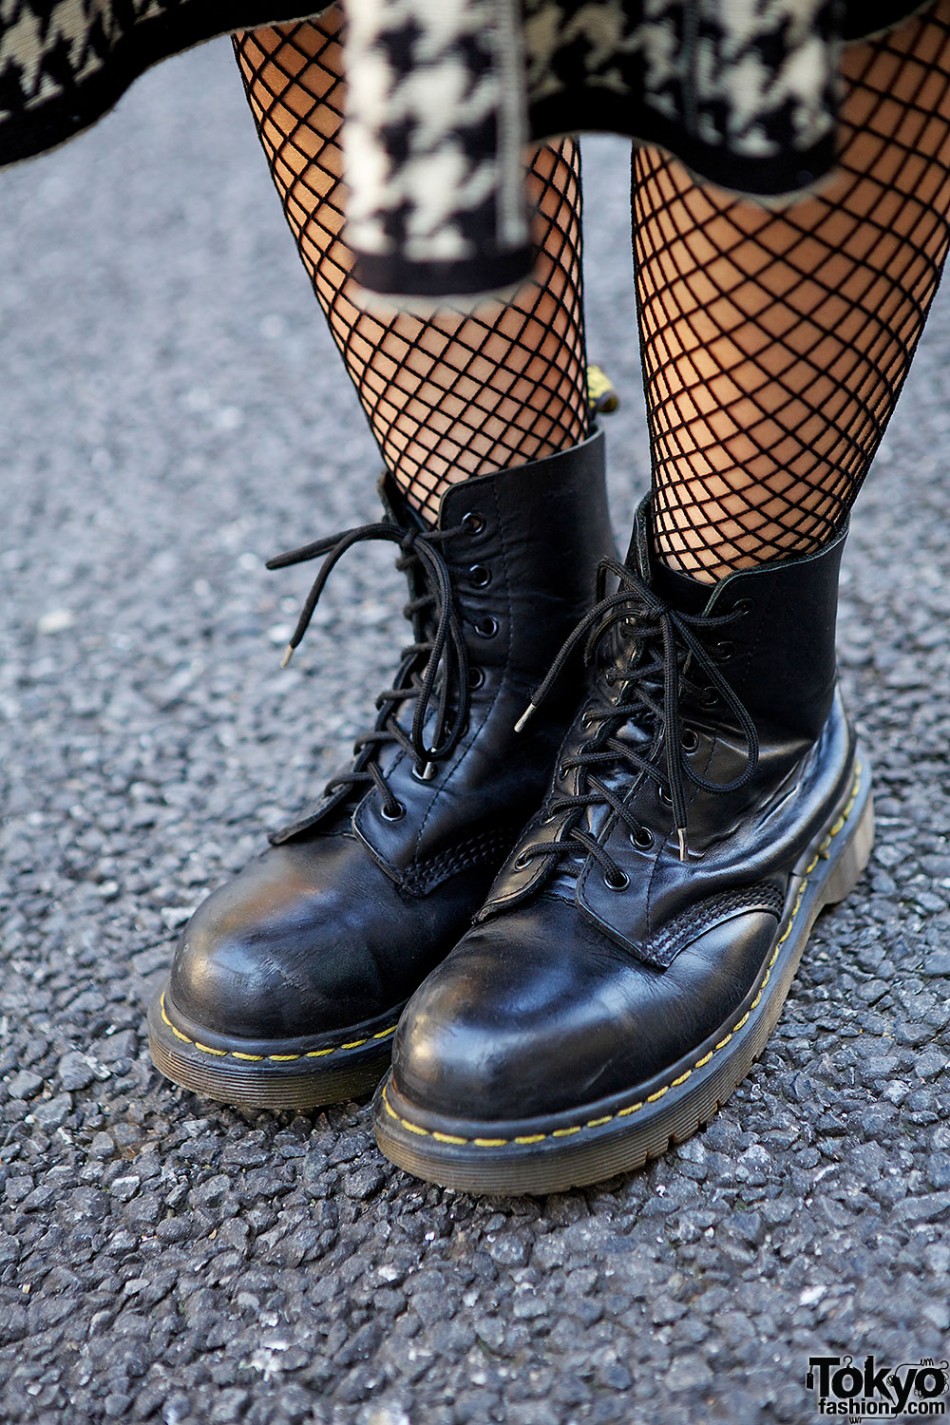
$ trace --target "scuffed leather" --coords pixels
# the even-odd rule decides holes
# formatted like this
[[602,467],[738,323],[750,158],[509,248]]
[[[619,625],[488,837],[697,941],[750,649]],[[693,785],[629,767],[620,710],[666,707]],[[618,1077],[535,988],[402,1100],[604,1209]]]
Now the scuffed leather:
[[215,893],[199,908],[183,935],[174,960],[169,987],[171,1001],[180,1016],[215,1033],[255,1041],[278,1040],[320,1034],[371,1019],[404,1002],[422,978],[450,950],[493,873],[491,860],[471,865],[445,881],[436,895],[407,899],[350,832],[320,835],[311,841],[273,848]]
[[[356,1024],[400,1005],[467,928],[507,851],[543,793],[553,757],[572,710],[566,697],[552,703],[537,727],[520,736],[512,729],[529,695],[574,623],[591,604],[597,562],[613,548],[604,485],[602,435],[571,451],[516,469],[474,479],[450,488],[443,498],[439,526],[453,529],[468,511],[483,516],[484,528],[464,531],[444,542],[472,665],[484,671],[484,683],[472,692],[469,725],[451,757],[438,764],[432,781],[417,780],[409,757],[397,746],[384,747],[378,764],[406,815],[387,824],[376,789],[343,805],[324,806],[204,902],[184,931],[173,964],[168,999],[171,1014],[221,1035],[264,1041],[315,1035]],[[480,589],[465,574],[474,565],[490,570],[491,583]],[[489,615],[497,619],[498,631],[486,639],[476,631],[476,621]],[[392,510],[399,508],[395,491],[388,492]]]

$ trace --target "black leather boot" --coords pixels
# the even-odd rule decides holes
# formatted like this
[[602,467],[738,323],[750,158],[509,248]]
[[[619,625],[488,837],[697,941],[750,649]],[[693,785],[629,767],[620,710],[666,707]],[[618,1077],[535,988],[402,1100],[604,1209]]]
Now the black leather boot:
[[277,838],[274,846],[200,906],[179,942],[168,982],[148,1016],[152,1057],[163,1073],[189,1089],[236,1104],[302,1107],[337,1101],[373,1087],[389,1061],[393,1030],[408,996],[465,931],[515,839],[540,799],[573,709],[567,695],[553,703],[531,737],[519,736],[513,727],[528,695],[575,623],[591,605],[598,561],[613,547],[605,495],[602,435],[595,434],[580,446],[536,463],[454,484],[443,497],[438,526],[426,528],[387,481],[382,489],[389,521],[347,532],[275,561],[276,565],[327,554],[298,627],[298,642],[333,564],[354,542],[375,537],[397,542],[410,585],[414,643],[405,652],[392,688],[380,695],[375,729],[357,743],[354,764],[331,781],[316,812]]
[[[376,1130],[383,1153],[411,1172],[453,1188],[492,1193],[551,1192],[640,1166],[703,1125],[748,1071],[776,1021],[812,924],[821,909],[849,893],[869,858],[874,833],[869,781],[836,686],[834,639],[839,563],[845,536],[814,556],[777,562],[706,585],[652,563],[648,502],[644,502],[626,566],[606,561],[620,587],[600,602],[575,632],[598,671],[563,745],[543,808],[514,848],[473,928],[412,999],[397,1031],[391,1074],[376,1099]],[[532,701],[542,703],[550,678]]]

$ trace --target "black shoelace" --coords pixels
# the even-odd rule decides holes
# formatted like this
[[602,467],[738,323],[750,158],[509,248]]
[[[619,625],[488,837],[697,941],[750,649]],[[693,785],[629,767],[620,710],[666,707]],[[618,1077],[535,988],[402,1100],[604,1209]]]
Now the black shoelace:
[[[311,588],[280,664],[286,667],[305,634],[331,572],[345,552],[362,541],[381,540],[397,544],[401,552],[395,566],[402,572],[417,566],[425,591],[405,605],[403,613],[412,623],[416,641],[402,650],[396,685],[379,693],[375,705],[380,714],[374,729],[358,738],[353,748],[358,757],[350,771],[335,778],[324,790],[328,797],[368,783],[375,786],[383,799],[383,812],[391,821],[399,818],[404,810],[389,789],[375,759],[384,745],[397,743],[413,757],[416,776],[429,781],[438,761],[450,756],[464,731],[469,709],[468,655],[461,621],[452,593],[451,569],[438,545],[464,530],[464,524],[448,529],[405,529],[392,522],[377,522],[338,533],[268,560],[267,569],[274,570],[326,556]],[[395,718],[400,705],[410,700],[414,705],[411,728],[407,732]]]
[[[531,843],[517,859],[520,869],[538,857],[561,860],[582,849],[600,862],[609,885],[621,890],[628,879],[606,850],[578,824],[586,808],[606,805],[617,815],[636,844],[645,845],[649,833],[639,825],[631,807],[601,778],[624,766],[636,777],[646,776],[656,783],[661,798],[671,805],[681,861],[687,857],[686,783],[711,793],[725,794],[739,790],[753,778],[758,761],[758,737],[751,717],[701,641],[701,636],[717,631],[743,615],[741,604],[725,615],[690,615],[675,610],[618,560],[604,560],[599,568],[598,601],[569,636],[516,727],[520,730],[550,691],[577,645],[585,638],[584,661],[588,666],[595,661],[607,635],[621,622],[631,626],[636,651],[626,667],[604,666],[595,682],[594,703],[583,716],[592,736],[586,749],[561,761],[560,774],[578,768],[577,793],[551,797],[547,807],[548,819],[569,813],[570,823],[557,841]],[[746,762],[740,775],[725,783],[705,779],[687,760],[680,704],[682,697],[702,696],[705,688],[712,688],[734,716],[746,744]],[[649,733],[641,748],[614,735],[629,720]],[[619,578],[619,589],[605,596],[606,582],[610,574]],[[609,690],[620,685],[619,697],[612,701]]]

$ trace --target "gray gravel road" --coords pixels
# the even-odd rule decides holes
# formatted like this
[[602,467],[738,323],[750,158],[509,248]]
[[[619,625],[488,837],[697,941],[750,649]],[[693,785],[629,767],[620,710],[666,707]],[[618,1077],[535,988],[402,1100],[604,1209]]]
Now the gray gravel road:
[[[905,1363],[948,1355],[950,1258],[950,844],[950,479],[950,299],[939,304],[907,392],[855,520],[843,592],[841,655],[852,705],[874,752],[880,843],[860,893],[819,928],[770,1051],[710,1129],[645,1172],[547,1200],[477,1201],[412,1182],[376,1154],[365,1104],[305,1117],[237,1113],[196,1099],[161,1082],[146,1057],[142,1007],[166,964],[177,929],[206,891],[261,847],[265,832],[305,804],[359,726],[403,636],[397,611],[403,596],[385,554],[350,560],[330,590],[296,669],[279,675],[276,659],[310,576],[264,574],[265,556],[374,514],[376,457],[284,229],[225,44],[212,45],[149,76],[100,129],[60,153],[0,178],[0,488],[3,977],[0,981],[0,1417],[5,1421],[380,1425],[818,1419],[805,1379],[810,1355]],[[624,145],[603,139],[589,148],[592,347],[627,395],[627,409],[609,426],[618,530],[648,479],[629,290]]]

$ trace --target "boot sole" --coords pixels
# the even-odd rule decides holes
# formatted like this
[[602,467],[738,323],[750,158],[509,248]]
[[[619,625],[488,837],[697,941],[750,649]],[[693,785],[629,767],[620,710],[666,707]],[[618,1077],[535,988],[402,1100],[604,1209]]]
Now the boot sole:
[[149,1049],[154,1063],[164,1076],[193,1093],[234,1106],[274,1110],[314,1108],[364,1096],[374,1089],[390,1063],[392,1040],[401,1006],[385,1017],[340,1031],[336,1035],[302,1040],[254,1042],[228,1040],[209,1033],[198,1038],[184,1029],[185,1019],[177,1015],[166,988],[154,999],[148,1014]]
[[779,1016],[813,924],[822,910],[843,900],[855,886],[869,861],[874,839],[874,818],[868,771],[858,766],[847,802],[817,841],[800,874],[794,874],[771,954],[743,1005],[709,1040],[657,1078],[616,1096],[541,1119],[463,1125],[417,1113],[387,1079],[377,1094],[374,1113],[377,1142],[387,1158],[413,1175],[456,1190],[489,1195],[545,1194],[594,1183],[641,1167],[702,1128],[740,1083],[761,1053]]

